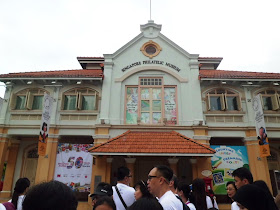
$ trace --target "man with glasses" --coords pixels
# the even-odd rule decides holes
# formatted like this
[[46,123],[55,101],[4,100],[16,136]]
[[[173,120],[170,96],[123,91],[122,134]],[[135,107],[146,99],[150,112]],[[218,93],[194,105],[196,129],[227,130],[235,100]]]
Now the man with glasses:
[[131,187],[129,187],[129,183],[131,182],[132,176],[130,170],[126,167],[123,166],[123,167],[118,168],[117,173],[117,184],[114,188],[113,186],[113,198],[117,208],[117,210],[125,210],[135,202],[135,198],[134,195],[135,189]]
[[173,176],[173,172],[169,167],[162,165],[158,165],[151,170],[148,176],[148,180],[147,182],[150,193],[157,197],[159,202],[162,206],[164,210],[183,210],[183,205],[181,201],[176,197],[170,189],[169,185],[171,180]]

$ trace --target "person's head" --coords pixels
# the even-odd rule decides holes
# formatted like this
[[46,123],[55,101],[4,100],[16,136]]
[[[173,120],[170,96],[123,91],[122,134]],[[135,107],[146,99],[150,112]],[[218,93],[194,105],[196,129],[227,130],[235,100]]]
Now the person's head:
[[185,202],[187,202],[191,196],[190,192],[191,194],[191,192],[189,184],[186,182],[179,182],[178,185],[178,194],[182,199]]
[[196,207],[196,209],[207,209],[206,198],[205,183],[203,179],[196,178],[198,179],[194,179],[192,183],[192,189],[194,200],[193,202]]
[[227,181],[226,187],[227,195],[230,196],[228,197],[232,199],[233,197],[236,193],[237,189],[235,185],[235,182],[233,181],[229,181],[228,183]]
[[171,191],[175,194],[177,194],[178,180],[177,176],[174,174],[173,173],[172,180],[171,178],[169,186]]
[[127,167],[123,166],[121,168],[120,166],[117,170],[117,178],[118,182],[121,182],[125,184],[130,185],[128,184],[132,181],[131,180],[132,175],[130,171]]
[[129,210],[163,210],[163,208],[156,198],[152,198],[144,197],[140,199],[133,203],[128,209]]
[[48,210],[76,210],[77,208],[78,203],[76,198],[73,192],[69,187],[62,183],[58,181],[51,181],[49,182],[44,182],[34,186],[27,192],[24,200],[22,205],[23,209],[24,210],[37,210],[41,209]]
[[107,196],[111,197],[113,194],[112,186],[108,183],[102,182],[100,182],[97,186],[93,194],[90,195],[90,196],[92,200],[92,206],[94,206],[98,200],[102,197]]
[[147,186],[146,182],[145,182],[141,180],[135,184],[134,189],[135,187],[135,191],[134,195],[136,200],[139,200],[140,198],[147,197],[153,197],[149,191],[147,187]]
[[[170,190],[169,187],[170,180],[171,180],[173,175],[173,171],[168,167],[164,165],[159,165],[155,167],[149,172],[147,183],[148,183],[148,188],[151,194],[152,194],[155,196],[160,198],[166,191]],[[163,194],[161,193],[164,192]]]
[[235,184],[238,190],[241,186],[248,184],[252,184],[253,182],[253,177],[249,169],[245,168],[246,167],[242,167],[240,168],[239,168],[233,171],[232,175],[233,175],[235,182]]
[[99,199],[98,200],[95,205],[93,209],[94,210],[116,210],[116,206],[113,199],[112,198],[107,196],[104,196]]
[[19,178],[16,183],[15,185],[13,194],[12,198],[12,202],[14,205],[16,209],[17,207],[18,197],[21,195],[25,194],[27,191],[30,185],[30,182],[28,178]]
[[265,133],[265,129],[266,128],[260,127],[259,131],[260,137],[264,137],[263,136]]
[[45,133],[47,130],[47,123],[43,122],[42,127],[42,129]]
[[256,180],[258,181],[254,181],[253,184],[259,187],[265,191],[272,196],[271,192],[268,187],[266,183],[262,180]]
[[273,200],[270,199],[265,191],[259,187],[253,184],[242,185],[238,190],[233,198],[235,202],[236,201],[241,210],[268,210],[266,209],[272,210],[276,210],[277,208]]

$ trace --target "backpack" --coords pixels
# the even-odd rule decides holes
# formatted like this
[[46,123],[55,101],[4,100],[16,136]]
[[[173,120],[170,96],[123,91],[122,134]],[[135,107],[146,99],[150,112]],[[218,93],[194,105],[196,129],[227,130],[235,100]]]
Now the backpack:
[[178,195],[175,195],[177,198],[178,199],[180,200],[183,206],[183,210],[190,210],[190,209],[182,200]]

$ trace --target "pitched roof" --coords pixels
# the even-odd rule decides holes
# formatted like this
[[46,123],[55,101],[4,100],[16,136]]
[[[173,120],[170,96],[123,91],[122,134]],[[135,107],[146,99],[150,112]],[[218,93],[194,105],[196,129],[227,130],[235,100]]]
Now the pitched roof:
[[80,69],[76,70],[67,70],[47,71],[27,72],[12,73],[0,75],[0,78],[24,78],[28,77],[33,78],[78,78],[91,78],[89,77],[98,78],[103,78],[103,71],[100,69],[95,70],[93,69]]
[[199,78],[206,78],[225,79],[280,79],[280,74],[278,73],[273,73],[255,72],[236,71],[220,70],[200,70],[199,73]]
[[150,132],[130,131],[130,130],[126,132],[114,138],[113,138],[102,144],[91,148],[89,150],[92,154],[99,155],[132,155],[141,156],[145,155],[152,156],[164,156],[168,155],[183,156],[211,156],[216,152],[208,146],[199,143],[194,140],[174,131],[168,132]]

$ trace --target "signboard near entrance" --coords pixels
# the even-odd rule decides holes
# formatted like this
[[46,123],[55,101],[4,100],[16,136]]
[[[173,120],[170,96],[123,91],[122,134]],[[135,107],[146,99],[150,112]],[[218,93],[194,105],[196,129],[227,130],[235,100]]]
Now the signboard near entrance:
[[76,144],[62,143],[58,145],[58,149],[56,162],[54,180],[56,180],[66,184],[68,186],[74,191],[79,192],[89,192],[90,188],[92,168],[93,159],[92,155],[87,150],[92,147],[92,144]]
[[234,181],[233,177],[232,176],[232,172],[236,169],[240,167],[245,167],[249,169],[249,164],[247,150],[245,146],[219,146],[211,145],[212,146],[210,147],[216,151],[215,155],[211,158],[212,169],[213,179],[213,190],[215,194],[220,194],[225,195],[227,194],[226,189],[226,183],[229,181]]

